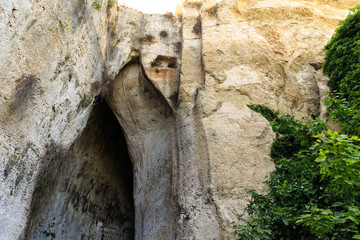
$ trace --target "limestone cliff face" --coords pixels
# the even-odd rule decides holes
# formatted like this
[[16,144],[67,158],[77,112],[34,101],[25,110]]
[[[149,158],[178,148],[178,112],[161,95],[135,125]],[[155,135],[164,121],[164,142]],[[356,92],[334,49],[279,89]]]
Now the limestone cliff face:
[[322,74],[322,66],[324,55],[324,47],[338,25],[338,21],[346,17],[348,7],[355,6],[355,1],[283,1],[225,1],[218,3],[207,1],[201,11],[202,27],[202,56],[205,75],[204,88],[198,93],[198,105],[202,106],[202,121],[207,139],[213,197],[221,224],[222,238],[231,238],[229,224],[233,219],[246,218],[243,211],[249,199],[248,190],[264,191],[263,179],[272,169],[272,163],[268,156],[274,136],[267,122],[261,117],[247,108],[246,104],[265,104],[271,108],[292,114],[297,117],[308,116],[317,117],[323,113],[323,93],[327,91],[326,78]]
[[31,199],[33,194],[36,177],[43,157],[46,153],[47,146],[53,142],[67,149],[72,145],[85,126],[91,109],[86,104],[80,104],[90,93],[91,83],[101,80],[104,67],[104,61],[107,45],[107,20],[106,7],[98,12],[93,9],[90,2],[79,0],[70,2],[54,1],[1,1],[0,6],[1,23],[0,28],[0,68],[2,73],[0,79],[1,84],[0,93],[0,164],[1,168],[0,239],[17,239],[23,233],[29,217]]
[[250,190],[266,191],[263,179],[273,168],[269,153],[274,135],[268,123],[259,115],[251,111],[246,105],[259,103],[298,116],[322,116],[323,93],[327,91],[326,80],[321,71],[324,54],[323,48],[333,33],[339,21],[346,17],[347,9],[356,5],[356,1],[348,0],[333,1],[307,0],[277,1],[263,0],[185,1],[182,7],[182,18],[166,15],[148,15],[120,6],[108,6],[109,1],[71,1],[42,1],[13,0],[0,2],[0,83],[0,239],[231,239],[230,221],[243,221]]

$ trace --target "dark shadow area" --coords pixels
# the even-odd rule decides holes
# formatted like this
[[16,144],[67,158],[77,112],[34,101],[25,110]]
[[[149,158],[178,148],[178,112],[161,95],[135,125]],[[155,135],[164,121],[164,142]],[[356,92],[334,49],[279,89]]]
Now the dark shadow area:
[[66,153],[59,147],[49,145],[49,151],[43,157],[43,165],[39,174],[37,185],[33,196],[31,214],[25,239],[122,239],[127,240],[134,239],[134,211],[133,188],[133,171],[124,135],[116,118],[108,106],[102,98],[98,98],[94,105],[86,127],[82,133]]

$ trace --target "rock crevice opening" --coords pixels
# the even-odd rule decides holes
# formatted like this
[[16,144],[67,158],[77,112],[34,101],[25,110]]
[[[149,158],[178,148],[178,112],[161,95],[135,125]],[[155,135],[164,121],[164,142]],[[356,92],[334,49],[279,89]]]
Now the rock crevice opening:
[[104,100],[99,98],[94,105],[86,127],[80,136],[66,153],[62,152],[59,146],[50,146],[48,153],[43,158],[44,164],[40,171],[37,185],[32,202],[32,211],[26,239],[46,239],[50,236],[54,239],[134,239],[134,226],[133,173],[131,162],[128,153],[124,134],[114,115]]

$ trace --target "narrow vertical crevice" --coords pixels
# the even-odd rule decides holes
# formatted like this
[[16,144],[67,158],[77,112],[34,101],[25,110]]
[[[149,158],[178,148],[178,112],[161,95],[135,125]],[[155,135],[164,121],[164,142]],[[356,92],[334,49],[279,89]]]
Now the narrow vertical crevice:
[[205,129],[203,123],[203,107],[210,103],[203,102],[203,92],[209,90],[205,85],[205,75],[203,59],[203,41],[202,37],[203,31],[203,17],[201,11],[201,4],[185,4],[182,22],[183,31],[187,33],[187,36],[182,36],[183,48],[181,55],[182,61],[178,105],[176,112],[177,135],[179,150],[178,178],[179,185],[178,190],[179,198],[179,205],[181,206],[180,223],[177,229],[177,238],[186,238],[219,239],[219,220],[217,216],[217,210],[212,196],[210,168],[210,161]]

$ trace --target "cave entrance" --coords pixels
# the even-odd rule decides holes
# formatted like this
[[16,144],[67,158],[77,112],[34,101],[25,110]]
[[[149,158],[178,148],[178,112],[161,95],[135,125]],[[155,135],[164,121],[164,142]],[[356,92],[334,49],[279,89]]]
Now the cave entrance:
[[[84,130],[66,154],[55,154],[54,162],[61,163],[56,167],[48,166],[41,171],[55,173],[50,175],[56,179],[56,184],[47,187],[47,194],[32,202],[40,201],[42,206],[34,216],[36,217],[31,224],[29,239],[67,239],[117,239],[130,240],[134,239],[134,217],[133,180],[133,169],[128,153],[126,141],[122,129],[114,115],[104,100],[99,97],[94,104],[90,117]],[[50,197],[50,201],[45,199]]]

